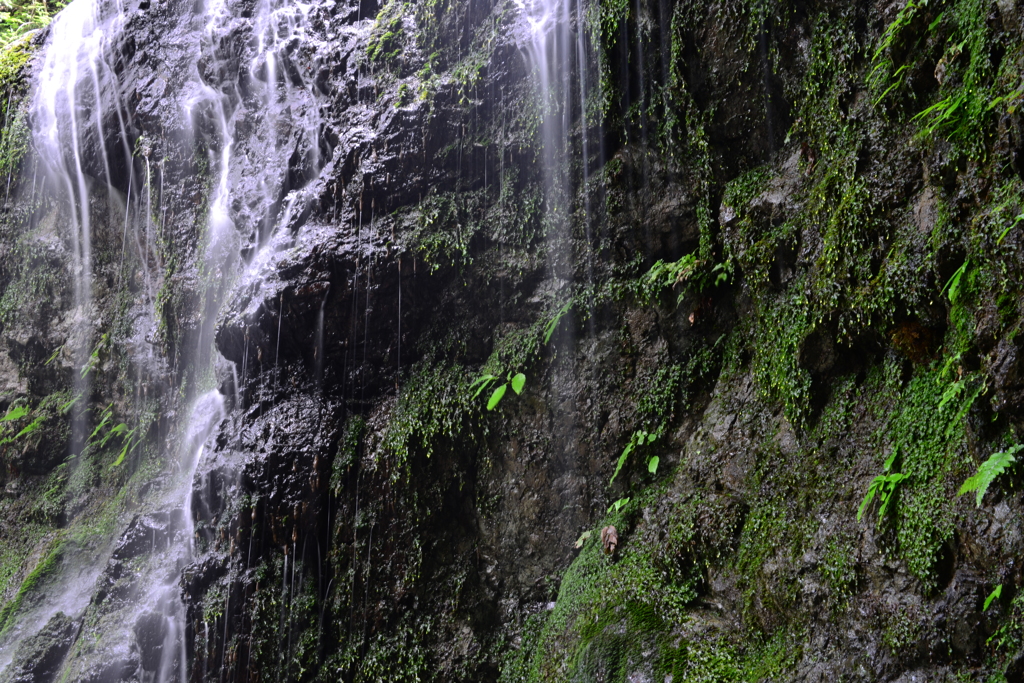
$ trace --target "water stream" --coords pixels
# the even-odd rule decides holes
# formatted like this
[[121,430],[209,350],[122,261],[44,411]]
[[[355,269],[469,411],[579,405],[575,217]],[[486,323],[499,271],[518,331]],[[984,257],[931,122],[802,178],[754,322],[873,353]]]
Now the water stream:
[[[310,5],[277,0],[261,0],[253,10],[230,0],[215,0],[204,5],[186,5],[178,20],[184,26],[199,20],[202,26],[187,87],[175,97],[191,130],[177,132],[178,140],[197,141],[208,150],[210,185],[205,231],[196,258],[201,281],[199,323],[192,346],[182,350],[176,364],[186,371],[166,379],[183,398],[187,419],[167,428],[168,442],[156,445],[170,471],[156,494],[149,495],[133,525],[152,524],[152,540],[143,560],[132,560],[137,573],[128,607],[118,609],[115,639],[143,639],[140,680],[162,683],[183,683],[187,678],[186,618],[180,583],[181,572],[196,557],[195,538],[193,483],[209,438],[225,416],[226,400],[215,387],[216,367],[227,365],[215,350],[214,335],[219,312],[243,268],[243,248],[256,255],[274,238],[278,225],[288,225],[301,202],[297,194],[323,167],[317,92],[303,77],[302,59]],[[99,192],[124,209],[120,267],[140,267],[151,322],[158,320],[155,291],[165,274],[149,270],[162,267],[154,232],[167,232],[166,208],[153,207],[153,192],[161,193],[165,158],[154,168],[150,139],[139,136],[120,97],[120,85],[114,68],[121,35],[130,17],[119,0],[74,0],[53,22],[32,96],[31,119],[34,144],[45,176],[43,191],[58,203],[69,227],[73,269],[74,315],[69,345],[77,401],[73,414],[72,454],[85,448],[90,422],[90,356],[103,325],[95,306],[93,205]],[[19,641],[39,631],[58,610],[79,619],[96,593],[96,582],[112,556],[108,547],[68,574],[64,591],[21,622],[0,650],[0,671],[8,665]],[[242,124],[258,133],[247,145],[240,141],[236,130]],[[259,279],[261,258],[256,256],[244,277]],[[134,353],[152,356],[155,346],[143,343]],[[234,372],[234,401],[240,400],[239,379]],[[293,159],[299,148],[302,158],[296,175]],[[138,415],[143,392],[138,391],[133,412]],[[116,279],[120,288],[126,279],[121,272]],[[249,211],[240,219],[238,206]]]

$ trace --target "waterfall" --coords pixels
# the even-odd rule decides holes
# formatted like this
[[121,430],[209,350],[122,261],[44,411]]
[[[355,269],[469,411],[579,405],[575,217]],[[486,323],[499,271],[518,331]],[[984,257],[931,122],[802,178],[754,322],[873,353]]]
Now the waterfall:
[[530,61],[536,72],[542,137],[542,162],[546,209],[543,227],[545,238],[549,276],[561,282],[571,282],[573,269],[569,227],[570,200],[569,131],[571,108],[570,104],[573,68],[574,44],[570,23],[572,7],[569,0],[517,0],[529,27],[529,40],[525,46]]
[[[547,275],[553,295],[548,315],[558,309],[567,319],[550,341],[555,354],[551,387],[556,394],[565,394],[576,369],[573,364],[576,342],[574,318],[582,314],[592,321],[592,302],[589,298],[593,283],[589,205],[586,186],[590,139],[586,112],[589,94],[589,55],[584,0],[517,0],[528,29],[522,47],[535,78],[541,127],[541,171],[544,193],[544,210],[542,226]],[[579,425],[568,412],[558,417],[561,423],[557,431],[564,439],[559,460],[565,474],[574,474],[579,467],[572,443],[578,439]],[[573,237],[573,215],[578,215],[577,208],[581,208],[585,237],[585,254],[576,254]],[[585,259],[584,270],[586,282],[576,282],[576,262],[581,256]],[[581,290],[587,292],[587,310],[579,310]],[[574,196],[580,188],[583,205],[576,208]],[[574,125],[579,125],[579,145],[574,142]]]
[[[95,183],[102,180],[109,192],[114,168],[131,168],[131,157],[125,125],[124,108],[117,95],[116,78],[109,60],[111,38],[120,34],[125,22],[124,9],[120,2],[106,4],[93,0],[78,0],[67,7],[54,22],[32,103],[33,139],[46,173],[47,187],[63,199],[70,224],[73,269],[74,321],[70,350],[75,368],[84,368],[89,358],[97,313],[93,310],[92,275],[93,264],[90,201]],[[89,372],[75,372],[75,395],[82,398],[72,408],[72,453],[84,448]],[[112,118],[117,124],[117,142],[110,150],[105,143]],[[93,135],[97,144],[90,148],[85,141]],[[91,158],[91,150],[99,151],[100,159]]]
[[[274,240],[290,240],[288,232],[278,237],[278,226],[290,226],[307,202],[301,190],[318,176],[326,160],[321,150],[318,93],[308,78],[310,55],[304,52],[311,5],[274,0],[260,0],[255,7],[230,0],[181,4],[170,17],[193,40],[187,77],[167,99],[181,109],[160,113],[186,130],[154,130],[153,122],[135,122],[122,99],[121,42],[127,24],[150,4],[128,10],[120,0],[75,0],[53,21],[31,96],[33,146],[46,179],[43,193],[59,209],[71,248],[74,319],[68,342],[77,400],[72,417],[72,454],[80,454],[89,440],[93,348],[104,324],[96,304],[100,285],[94,278],[97,198],[104,196],[123,218],[117,287],[126,287],[125,269],[140,268],[150,328],[160,318],[156,291],[167,279],[158,245],[174,224],[162,203],[169,158],[192,163],[194,149],[206,150],[209,185],[205,223],[195,253],[198,322],[170,363],[169,376],[160,379],[179,403],[180,418],[160,430],[164,442],[152,445],[165,470],[142,500],[122,540],[67,569],[65,595],[51,597],[0,644],[0,672],[8,665],[20,641],[40,631],[58,610],[80,620],[87,609],[106,616],[95,627],[121,646],[141,653],[138,678],[157,683],[183,683],[190,678],[187,641],[191,629],[182,596],[182,572],[200,553],[193,519],[203,511],[202,487],[194,484],[209,440],[232,405],[243,398],[236,371],[228,401],[216,386],[227,364],[216,351],[214,340],[219,312],[237,278],[260,279],[261,250]],[[114,564],[131,560],[136,577],[125,604],[104,607],[101,584]],[[130,350],[138,367],[149,363],[159,349],[150,341]],[[141,535],[149,541],[141,551],[125,539]],[[246,267],[243,254],[256,254]]]

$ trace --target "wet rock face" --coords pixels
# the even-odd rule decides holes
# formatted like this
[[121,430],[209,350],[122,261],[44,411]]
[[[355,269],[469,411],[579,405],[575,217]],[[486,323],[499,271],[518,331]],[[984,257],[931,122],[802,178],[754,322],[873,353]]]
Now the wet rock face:
[[14,656],[13,662],[0,676],[0,681],[7,683],[51,683],[57,680],[66,654],[74,643],[82,623],[72,620],[62,613],[57,613],[39,633],[21,644]]
[[[1020,655],[986,660],[992,637],[1019,616],[1021,500],[1003,475],[979,510],[955,491],[989,453],[1006,447],[1024,397],[1012,297],[982,302],[968,323],[942,286],[971,258],[944,221],[966,219],[1002,184],[971,178],[981,165],[942,141],[923,153],[894,110],[884,122],[863,78],[871,46],[898,8],[876,3],[833,3],[763,16],[722,4],[627,3],[625,17],[601,17],[601,55],[608,100],[579,105],[607,122],[605,131],[570,106],[568,145],[590,155],[567,166],[574,192],[566,246],[549,212],[532,70],[521,47],[526,31],[513,4],[322,2],[284,8],[267,24],[256,0],[240,0],[213,21],[191,3],[142,1],[127,7],[127,28],[112,47],[117,90],[132,153],[106,176],[115,191],[91,199],[106,252],[131,208],[160,223],[129,286],[136,303],[115,300],[113,259],[97,267],[97,309],[134,310],[129,333],[139,379],[97,385],[91,403],[127,402],[130,391],[158,394],[150,437],[202,455],[184,496],[171,500],[175,471],[127,492],[118,527],[92,590],[88,636],[78,638],[80,620],[59,615],[21,646],[3,681],[84,680],[430,680],[445,681],[737,679],[801,680],[909,681],[1005,669],[1007,680],[1020,679]],[[68,283],[57,283],[52,304],[26,304],[24,320],[5,323],[0,379],[6,401],[68,387],[75,367],[40,365],[67,336]],[[54,430],[3,456],[10,498],[58,471],[69,436]],[[185,400],[216,383],[229,411],[205,440],[182,431]],[[69,262],[66,245],[50,236],[47,209],[34,207],[36,263],[57,271]],[[841,27],[843,69],[832,82],[813,69],[815,35]],[[124,159],[110,112],[85,140],[91,174],[100,176],[97,156]],[[842,132],[809,141],[823,112],[798,109],[806,93],[832,89]],[[1020,175],[1020,123],[1013,114],[998,129],[999,167]],[[872,482],[902,475],[887,517],[880,497],[858,508]],[[907,75],[922,102],[944,79],[919,66]],[[648,268],[694,257],[693,269],[657,282]],[[978,399],[954,419],[939,406],[976,390]],[[849,158],[827,158],[837,139],[859,135]],[[486,402],[519,371],[527,377],[523,390]],[[284,41],[272,60],[258,46],[274,36]],[[1010,26],[1019,12],[1001,1],[1000,22]],[[1008,597],[982,608],[997,583]],[[86,485],[71,511],[95,501]],[[1018,188],[1002,176],[1004,205]],[[160,324],[138,312],[152,300]],[[984,286],[965,275],[965,297]],[[991,225],[972,244],[993,242]],[[493,374],[478,396],[472,381]]]

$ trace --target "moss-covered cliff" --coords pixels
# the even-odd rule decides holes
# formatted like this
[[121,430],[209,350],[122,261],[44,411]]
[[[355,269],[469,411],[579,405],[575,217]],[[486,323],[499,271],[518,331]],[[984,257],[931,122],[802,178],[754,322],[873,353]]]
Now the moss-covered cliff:
[[[127,5],[125,28],[111,43],[130,161],[95,177],[93,312],[76,310],[67,207],[37,188],[29,91],[47,33],[10,49],[0,168],[11,174],[0,243],[4,496],[0,504],[0,680],[159,680],[170,643],[184,648],[188,680],[503,681],[1024,680],[1021,470],[1016,462],[1024,394],[1021,344],[1024,207],[1024,12],[1011,0],[820,3],[597,1],[572,6],[564,123],[569,201],[555,207],[544,117],[522,6],[514,2],[311,3],[280,67],[259,62],[259,2],[228,3],[234,20],[217,36],[192,2]],[[186,512],[168,503],[178,442],[188,441],[196,396],[218,386],[228,410],[203,450]],[[213,108],[181,108],[203,86],[220,92],[232,110],[231,241],[217,242],[209,219],[224,142]],[[180,634],[142,603],[156,588],[149,569],[174,560],[185,612]],[[94,315],[87,366],[75,365],[74,316]],[[72,582],[84,586],[60,613],[44,608]],[[260,99],[269,72],[293,101]],[[85,414],[87,444],[73,443],[72,414]],[[211,269],[211,244],[236,255]],[[217,359],[199,353],[215,324]],[[75,396],[75,377],[91,376],[89,397]]]

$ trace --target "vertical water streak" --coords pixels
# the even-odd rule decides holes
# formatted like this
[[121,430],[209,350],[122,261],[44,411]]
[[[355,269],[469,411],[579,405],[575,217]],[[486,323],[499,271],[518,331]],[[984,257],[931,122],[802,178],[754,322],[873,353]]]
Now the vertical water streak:
[[[585,23],[582,0],[517,0],[528,28],[528,36],[523,48],[536,77],[541,123],[541,155],[545,210],[542,220],[548,277],[555,293],[552,307],[561,309],[576,297],[575,260],[572,236],[573,195],[576,189],[573,182],[573,163],[578,161],[586,178],[588,136],[586,129],[587,65]],[[575,343],[574,325],[570,322],[560,327],[560,333],[551,339],[557,362],[552,389],[560,393],[564,384],[560,378],[564,372],[572,372],[572,360]],[[574,439],[575,425],[564,415],[559,430],[566,443]],[[572,141],[574,113],[578,113],[582,150],[576,151]],[[568,448],[563,451],[567,459],[564,464],[571,469],[575,468],[574,457]],[[584,223],[590,220],[585,207]],[[575,33],[573,29],[574,15],[576,22]]]
[[[119,139],[124,139],[124,124],[117,92],[115,75],[108,61],[112,41],[119,36],[124,24],[124,13],[120,3],[102,3],[95,0],[78,0],[63,10],[54,21],[31,103],[33,141],[49,182],[64,197],[70,235],[73,274],[74,322],[69,344],[72,357],[75,395],[81,397],[72,408],[72,453],[80,452],[85,442],[89,373],[84,369],[89,358],[93,335],[92,240],[90,201],[92,187],[97,180],[107,184],[112,182],[103,116],[114,114],[119,126]],[[100,160],[87,158],[87,148],[100,151]],[[87,144],[90,137],[96,137],[95,144]],[[129,154],[124,165],[131,167]]]

